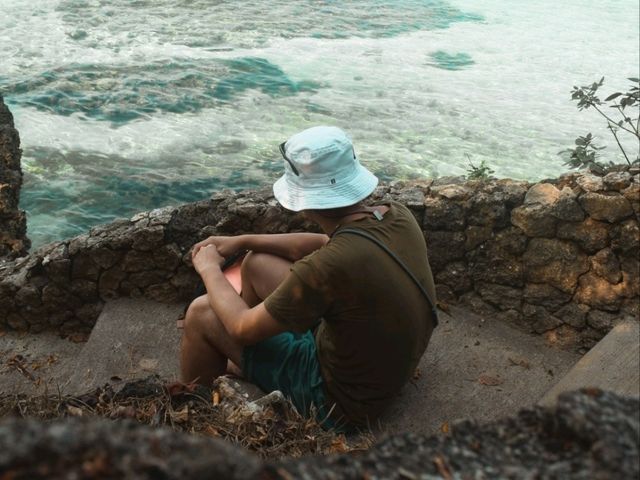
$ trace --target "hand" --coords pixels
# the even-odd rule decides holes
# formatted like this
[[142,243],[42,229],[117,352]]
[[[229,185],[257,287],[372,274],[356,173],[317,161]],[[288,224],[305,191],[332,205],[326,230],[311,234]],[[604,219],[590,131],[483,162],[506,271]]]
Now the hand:
[[193,259],[193,264],[196,271],[202,276],[205,271],[213,266],[217,266],[219,268],[224,261],[224,257],[220,255],[215,245],[211,244],[206,245],[206,246],[199,248]]
[[242,249],[243,248],[241,236],[235,236],[231,237],[223,236],[211,236],[206,239],[195,244],[192,249],[192,261],[194,261],[195,257],[199,250],[208,245],[214,245],[217,249],[218,253],[223,257],[227,257]]

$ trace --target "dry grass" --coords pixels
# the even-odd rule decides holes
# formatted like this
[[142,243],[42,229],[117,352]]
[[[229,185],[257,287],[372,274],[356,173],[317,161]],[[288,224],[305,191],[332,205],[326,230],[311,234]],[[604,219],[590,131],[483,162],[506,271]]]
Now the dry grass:
[[176,431],[221,438],[255,452],[264,458],[298,457],[302,455],[340,453],[366,450],[372,443],[372,435],[364,434],[348,439],[342,434],[324,430],[315,420],[302,417],[289,402],[272,402],[262,406],[246,401],[241,393],[229,386],[233,383],[227,380],[215,383],[212,389],[192,384],[164,383],[155,376],[125,384],[122,388],[116,390],[111,384],[80,396],[63,396],[59,394],[46,394],[34,396],[16,395],[0,395],[0,417],[14,416],[47,420],[69,417],[100,417],[110,419],[130,419],[152,427],[168,427]]

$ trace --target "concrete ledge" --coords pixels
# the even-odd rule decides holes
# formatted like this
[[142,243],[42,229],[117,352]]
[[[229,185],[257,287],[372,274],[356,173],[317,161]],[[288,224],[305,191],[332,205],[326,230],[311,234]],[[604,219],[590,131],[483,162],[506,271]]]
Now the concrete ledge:
[[620,395],[640,397],[640,325],[636,322],[625,322],[618,325],[577,363],[538,403],[543,406],[550,406],[555,404],[559,395],[564,392],[591,387],[612,391]]

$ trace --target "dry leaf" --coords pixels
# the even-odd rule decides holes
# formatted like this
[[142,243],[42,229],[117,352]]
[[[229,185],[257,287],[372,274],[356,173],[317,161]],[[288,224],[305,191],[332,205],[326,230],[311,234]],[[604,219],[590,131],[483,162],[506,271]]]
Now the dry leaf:
[[433,462],[437,469],[439,474],[446,480],[452,480],[453,478],[450,469],[447,464],[445,460],[442,456],[438,455],[439,456],[434,457]]
[[350,450],[345,439],[344,435],[340,435],[333,440],[329,449],[330,453],[345,453]]
[[478,382],[479,384],[487,386],[496,386],[502,384],[503,382],[501,379],[487,375],[483,374],[479,376]]
[[70,405],[68,405],[67,408],[68,413],[72,416],[79,417],[83,416],[84,413],[82,409],[78,407]]
[[217,406],[220,402],[220,395],[218,391],[214,391],[212,394],[212,403]]
[[139,366],[144,370],[153,370],[157,369],[158,365],[158,359],[146,358],[144,358],[139,361]]
[[511,363],[512,365],[516,366],[520,366],[528,370],[531,368],[531,367],[530,363],[523,359],[514,359],[510,357],[508,359]]
[[440,429],[442,433],[447,434],[450,432],[450,427],[448,423],[448,422],[445,421],[441,426]]
[[170,414],[172,420],[178,423],[180,423],[188,421],[189,417],[189,409],[188,405],[185,405],[181,410],[177,411],[171,411]]
[[89,335],[88,334],[80,333],[76,333],[71,335],[67,338],[72,342],[75,343],[86,343],[88,339]]

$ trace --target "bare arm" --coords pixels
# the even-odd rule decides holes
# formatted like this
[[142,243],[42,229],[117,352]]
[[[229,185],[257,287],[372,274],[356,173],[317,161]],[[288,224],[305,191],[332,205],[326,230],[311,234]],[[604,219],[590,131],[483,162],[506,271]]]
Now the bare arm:
[[217,251],[215,246],[211,245],[201,248],[195,257],[194,266],[202,278],[208,292],[207,296],[209,303],[216,314],[233,340],[242,345],[254,344],[260,341],[285,331],[285,326],[270,315],[262,302],[251,309],[236,292],[226,279],[220,268],[223,258]]
[[268,253],[282,257],[294,262],[300,259],[325,245],[329,240],[328,235],[312,233],[288,233],[284,234],[249,234],[230,237],[218,236],[213,236],[193,246],[192,257],[193,259],[201,248],[207,245],[215,245],[221,256],[227,257],[239,250],[249,250],[261,253]]

